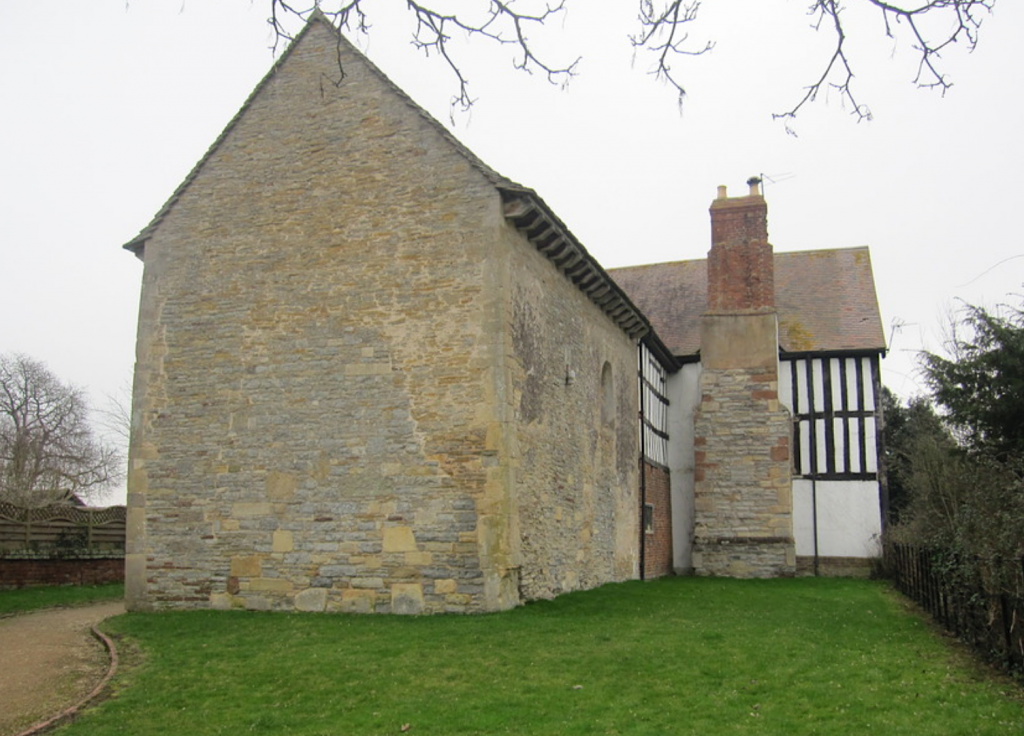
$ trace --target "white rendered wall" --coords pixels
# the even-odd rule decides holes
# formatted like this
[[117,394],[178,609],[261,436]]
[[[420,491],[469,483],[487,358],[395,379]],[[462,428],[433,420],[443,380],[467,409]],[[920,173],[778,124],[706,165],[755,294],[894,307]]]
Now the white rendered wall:
[[853,480],[829,481],[794,478],[793,485],[794,507],[794,531],[796,539],[796,555],[801,556],[815,556],[815,505],[817,521],[817,555],[821,557],[840,557],[869,558],[880,556],[881,517],[878,482]]
[[676,373],[668,376],[667,387],[669,402],[669,464],[671,484],[673,539],[673,565],[677,574],[684,574],[692,571],[692,541],[694,522],[694,413],[700,398],[699,383],[701,368],[699,363],[686,364]]

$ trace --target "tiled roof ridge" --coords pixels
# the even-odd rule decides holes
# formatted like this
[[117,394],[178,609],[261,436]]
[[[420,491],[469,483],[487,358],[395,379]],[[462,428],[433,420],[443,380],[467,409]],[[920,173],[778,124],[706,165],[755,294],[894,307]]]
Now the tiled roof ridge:
[[319,8],[315,8],[302,29],[274,62],[221,132],[148,224],[123,247],[137,254],[156,230],[167,215],[249,108],[315,23],[320,23],[336,35],[339,44],[345,44],[355,54],[402,100],[430,124],[477,170],[494,186],[502,190],[536,196],[534,191],[501,175],[485,163],[460,141],[441,123],[411,98],[335,27]]
[[[870,253],[870,246],[866,245],[832,248],[817,248],[804,250],[778,251],[773,252],[773,257],[782,257],[799,256],[818,253],[831,253],[840,252],[863,251]],[[608,272],[617,272],[635,269],[658,267],[681,264],[705,262],[708,258],[690,258],[682,259],[612,267],[607,268]]]

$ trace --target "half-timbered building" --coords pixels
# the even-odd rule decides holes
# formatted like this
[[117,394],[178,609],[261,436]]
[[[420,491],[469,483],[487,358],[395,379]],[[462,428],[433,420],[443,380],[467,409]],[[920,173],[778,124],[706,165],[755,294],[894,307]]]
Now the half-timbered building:
[[131,609],[194,607],[411,613],[491,611],[612,581],[689,571],[746,576],[794,574],[799,560],[864,559],[878,530],[876,442],[878,322],[866,250],[771,255],[761,195],[715,200],[710,260],[605,271],[536,192],[492,171],[349,44],[322,14],[316,13],[150,224],[125,246],[144,262],[135,371],[127,521],[126,598]]
[[[613,269],[610,273],[649,319],[673,357],[663,392],[669,402],[668,467],[671,479],[675,570],[730,574],[767,573],[759,539],[773,539],[780,547],[793,546],[791,561],[782,563],[774,573],[844,574],[865,572],[878,554],[885,499],[879,460],[879,435],[881,419],[879,364],[886,348],[867,247],[775,253],[767,243],[766,204],[755,183],[749,196],[729,198],[723,188],[711,208],[713,243],[710,258],[723,249],[737,251],[720,258],[717,273],[710,273],[708,258]],[[779,498],[761,518],[747,506],[750,479],[722,480],[723,488],[708,487],[707,430],[694,430],[702,405],[717,410],[724,399],[707,385],[708,351],[719,349],[715,370],[721,370],[721,333],[739,329],[725,352],[729,371],[753,362],[763,383],[732,399],[762,420],[781,407],[790,426],[788,453],[784,453],[774,437],[764,435],[762,453],[785,458],[790,499]],[[751,448],[741,447],[735,455],[724,455],[721,462],[740,468],[749,466]],[[723,563],[707,567],[708,547],[729,550]],[[754,546],[758,564],[743,560],[743,548]],[[739,233],[724,234],[730,215],[738,220]],[[749,293],[764,286],[761,301],[751,302]],[[750,360],[755,349],[765,350],[764,360]],[[791,514],[790,527],[774,514]],[[729,445],[736,447],[735,434],[729,434]]]

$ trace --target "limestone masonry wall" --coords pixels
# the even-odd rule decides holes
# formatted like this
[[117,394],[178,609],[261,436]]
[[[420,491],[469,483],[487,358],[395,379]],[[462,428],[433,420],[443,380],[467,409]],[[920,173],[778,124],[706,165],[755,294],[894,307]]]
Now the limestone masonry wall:
[[520,585],[524,598],[544,598],[617,580],[632,578],[638,574],[638,439],[637,346],[597,307],[532,247],[524,248],[520,234],[508,230],[510,300],[506,308],[510,328],[507,407],[514,429],[514,490],[521,547]]
[[[495,475],[504,441],[497,413],[504,305],[484,276],[503,226],[498,193],[483,176],[326,27],[315,22],[248,105],[147,242],[139,328],[130,477],[127,594],[132,609],[203,606],[403,613],[492,610],[519,602],[510,560],[506,487]],[[339,52],[346,76],[336,85]],[[477,524],[482,511],[487,520],[486,535]]]

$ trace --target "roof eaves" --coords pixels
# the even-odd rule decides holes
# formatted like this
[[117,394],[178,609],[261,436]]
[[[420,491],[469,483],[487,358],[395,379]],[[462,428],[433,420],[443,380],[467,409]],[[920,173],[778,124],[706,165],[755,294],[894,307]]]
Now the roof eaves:
[[[513,188],[499,186],[504,204],[504,213],[507,220],[546,257],[591,301],[596,305],[632,339],[639,339],[654,332],[647,318],[546,204],[535,191],[518,185]],[[581,273],[587,274],[585,287]]]

